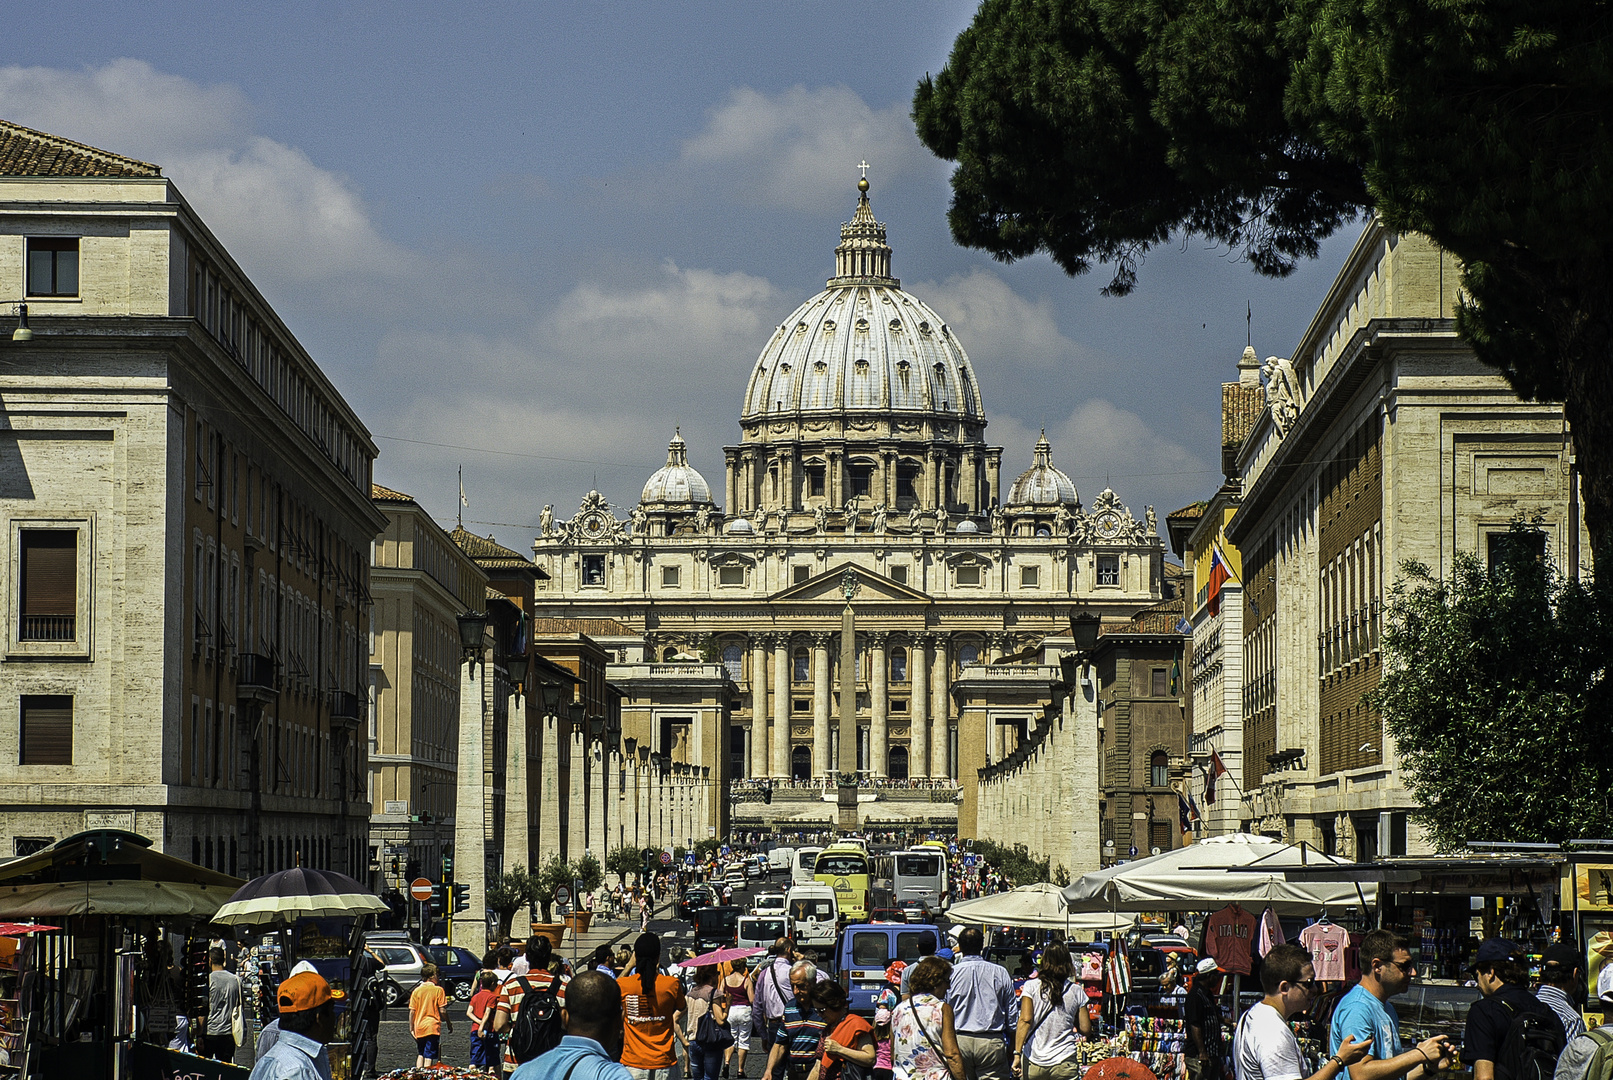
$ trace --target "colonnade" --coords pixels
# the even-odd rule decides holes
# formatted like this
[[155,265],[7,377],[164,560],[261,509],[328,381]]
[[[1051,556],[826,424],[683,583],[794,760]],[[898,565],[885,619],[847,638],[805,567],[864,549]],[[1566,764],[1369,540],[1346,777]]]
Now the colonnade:
[[[789,778],[792,774],[792,752],[797,743],[791,732],[794,696],[811,688],[811,738],[810,742],[812,779],[858,770],[855,762],[838,761],[837,747],[858,745],[855,738],[843,743],[838,737],[841,711],[834,689],[833,666],[839,659],[838,635],[828,632],[753,634],[748,641],[750,716],[749,771],[752,777]],[[895,725],[907,722],[908,779],[948,776],[948,730],[950,711],[951,634],[874,631],[857,635],[871,670],[862,672],[858,682],[867,686],[868,759],[864,770],[877,779],[889,777],[893,715],[890,708],[893,692],[907,701],[907,712],[893,716]],[[891,677],[891,657],[897,649],[905,650],[906,662],[900,678]],[[796,679],[795,652],[807,651],[806,679]]]

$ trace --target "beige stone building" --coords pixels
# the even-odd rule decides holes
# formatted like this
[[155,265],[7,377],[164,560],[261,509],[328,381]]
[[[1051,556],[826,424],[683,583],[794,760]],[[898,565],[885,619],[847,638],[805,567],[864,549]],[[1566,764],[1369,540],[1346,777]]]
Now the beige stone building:
[[[944,317],[893,278],[885,227],[874,219],[864,183],[854,217],[842,227],[828,285],[781,322],[745,378],[738,444],[725,448],[724,506],[692,467],[681,435],[624,519],[596,492],[565,522],[545,507],[533,557],[547,575],[536,596],[540,616],[614,620],[632,633],[618,642],[610,680],[624,687],[623,735],[716,783],[764,778],[820,785],[850,773],[870,784],[922,781],[961,786],[961,802],[924,803],[915,820],[929,825],[936,809],[972,830],[977,769],[1013,751],[1040,711],[1016,693],[1001,705],[959,711],[959,682],[980,665],[1035,665],[1048,638],[1066,634],[1074,608],[1121,620],[1161,599],[1163,550],[1151,507],[1139,519],[1108,489],[1085,505],[1044,438],[1013,484],[1001,481],[1001,449],[988,444],[980,378]],[[813,798],[772,805],[738,804],[734,824],[827,825],[835,807]],[[679,681],[679,663],[719,664],[738,692],[725,704],[716,682],[703,683],[694,701],[661,699],[656,680]],[[862,823],[910,820],[874,795],[861,808]]]
[[1375,222],[1365,230],[1291,357],[1266,360],[1263,410],[1237,452],[1241,500],[1224,533],[1243,555],[1242,638],[1244,815],[1249,827],[1361,859],[1421,849],[1395,747],[1361,697],[1380,681],[1383,608],[1387,591],[1404,561],[1415,558],[1443,577],[1460,550],[1486,556],[1517,514],[1542,515],[1549,557],[1573,575],[1589,555],[1561,409],[1520,400],[1497,371],[1481,365],[1454,332],[1458,273],[1452,258],[1419,236],[1393,233]]
[[8,555],[0,562],[5,648],[0,667],[0,853],[18,855],[91,826],[134,829],[165,851],[242,877],[302,863],[367,876],[369,815],[363,705],[368,669],[369,547],[384,521],[369,499],[374,445],[362,423],[209,229],[155,166],[0,121],[0,299],[26,302],[33,340],[17,341],[14,305],[0,373],[0,509]]
[[371,699],[369,760],[372,844],[378,847],[379,875],[385,887],[406,892],[410,880],[423,875],[439,881],[445,855],[452,857],[457,793],[462,648],[458,616],[486,608],[487,575],[411,496],[372,484],[372,499],[387,521],[375,543],[370,586],[374,601],[370,640]]

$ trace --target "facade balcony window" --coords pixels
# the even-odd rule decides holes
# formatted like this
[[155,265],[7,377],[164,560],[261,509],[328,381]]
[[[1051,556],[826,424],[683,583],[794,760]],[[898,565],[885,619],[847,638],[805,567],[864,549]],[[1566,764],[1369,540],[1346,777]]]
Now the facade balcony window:
[[336,690],[331,693],[331,717],[333,721],[345,721],[349,723],[357,723],[361,715],[361,705],[358,695],[347,691]]
[[237,697],[244,700],[269,700],[279,695],[279,678],[275,662],[269,657],[254,653],[242,653],[239,658],[237,677]]

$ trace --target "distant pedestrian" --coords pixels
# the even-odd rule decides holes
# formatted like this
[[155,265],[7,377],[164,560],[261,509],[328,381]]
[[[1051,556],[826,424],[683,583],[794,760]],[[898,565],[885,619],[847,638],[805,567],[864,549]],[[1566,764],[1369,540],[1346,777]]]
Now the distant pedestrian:
[[963,1061],[966,1080],[1009,1080],[1009,1060],[1005,1042],[1013,1019],[1014,987],[1012,978],[1003,967],[982,957],[983,935],[979,928],[970,926],[962,930],[958,938],[958,947],[962,954],[952,973],[947,1000],[952,1010],[959,1049]]
[[498,1036],[493,1032],[491,1024],[498,994],[498,980],[492,972],[483,971],[478,976],[478,989],[472,997],[467,1010],[467,1018],[471,1024],[471,1041],[470,1064],[473,1069],[496,1074],[500,1067]]
[[[1553,1011],[1528,991],[1528,971],[1521,951],[1513,942],[1497,938],[1482,941],[1470,966],[1483,997],[1470,1007],[1463,1038],[1463,1055],[1473,1067],[1473,1080],[1494,1080],[1502,1074],[1497,1069],[1508,1042],[1518,1043],[1523,1040],[1510,1038],[1515,1024],[1534,1024],[1545,1041],[1555,1040],[1555,1047],[1545,1052],[1554,1058],[1560,1055],[1565,1043],[1561,1022]],[[1525,1077],[1507,1075],[1500,1080],[1529,1080]]]
[[422,968],[422,980],[411,993],[409,1004],[411,1033],[417,1044],[416,1068],[428,1068],[440,1059],[440,1038],[445,1028],[452,1032],[452,1021],[445,1015],[446,993],[438,983],[438,966],[428,962]]
[[204,1045],[207,1057],[232,1063],[236,1049],[235,1028],[242,1005],[241,980],[225,968],[226,958],[223,948],[213,947],[209,952],[209,1002]]

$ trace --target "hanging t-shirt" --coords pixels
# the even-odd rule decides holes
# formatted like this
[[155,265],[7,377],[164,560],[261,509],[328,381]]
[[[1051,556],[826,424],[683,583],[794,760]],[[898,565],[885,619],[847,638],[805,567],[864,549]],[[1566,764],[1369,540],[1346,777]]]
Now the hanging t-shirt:
[[1318,922],[1304,928],[1299,935],[1299,943],[1311,953],[1315,978],[1325,981],[1342,981],[1346,979],[1345,952],[1349,945],[1349,934],[1345,929],[1329,922]]
[[1263,958],[1277,945],[1284,944],[1286,939],[1279,920],[1274,911],[1268,906],[1263,912],[1260,919],[1257,946],[1258,955]]
[[1208,953],[1223,971],[1243,975],[1251,974],[1251,951],[1256,933],[1257,921],[1254,915],[1233,904],[1213,914],[1206,922],[1205,946]]

